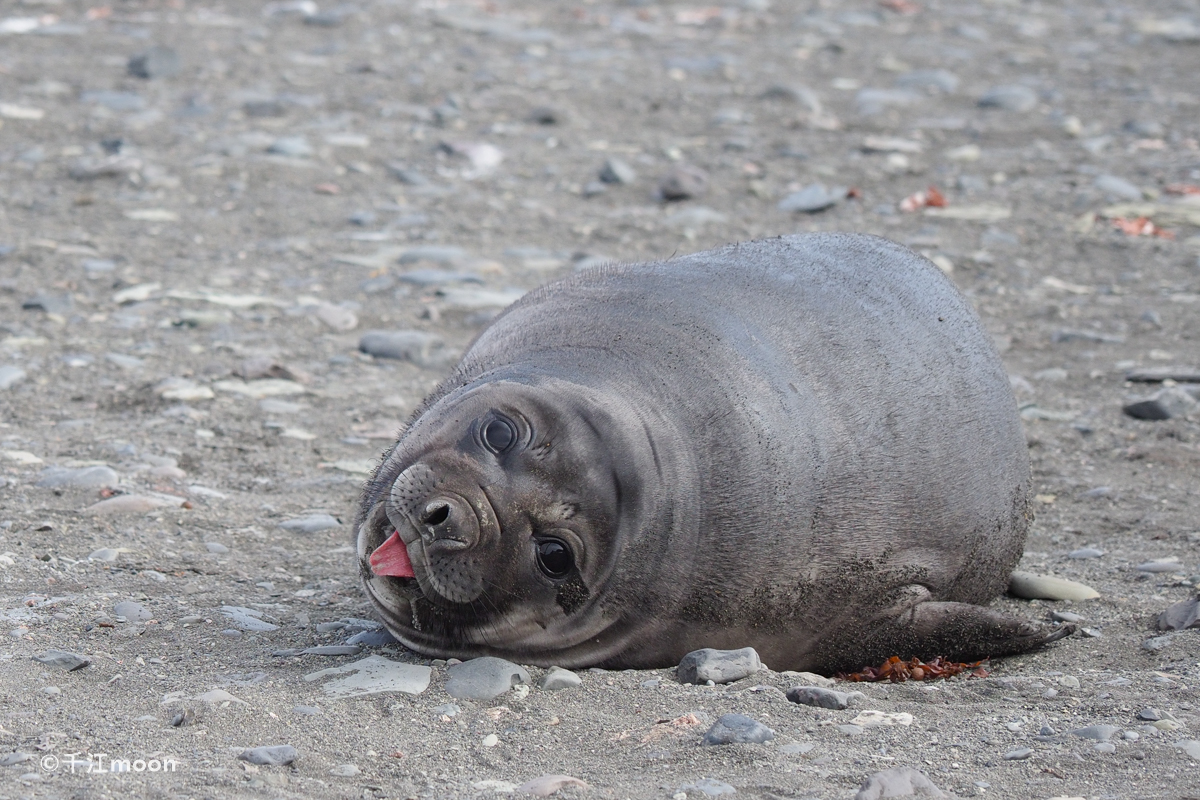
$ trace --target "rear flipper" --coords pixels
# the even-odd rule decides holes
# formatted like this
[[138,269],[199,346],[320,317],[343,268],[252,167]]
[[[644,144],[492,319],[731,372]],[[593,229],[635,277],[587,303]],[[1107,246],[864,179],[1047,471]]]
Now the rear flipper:
[[[891,656],[927,660],[939,655],[953,661],[975,661],[990,657],[1019,654],[1066,637],[1075,631],[1075,625],[1050,626],[1023,619],[982,606],[964,603],[924,601],[896,607],[877,617],[851,641],[847,637],[827,648],[823,658],[828,672],[853,671],[866,666],[877,666]],[[918,596],[925,592],[913,591]]]

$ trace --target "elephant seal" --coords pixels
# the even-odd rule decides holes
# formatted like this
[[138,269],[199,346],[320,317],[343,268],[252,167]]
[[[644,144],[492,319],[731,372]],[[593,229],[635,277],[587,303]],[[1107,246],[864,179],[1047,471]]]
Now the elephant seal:
[[365,487],[355,529],[364,588],[390,631],[412,650],[435,657],[498,656],[526,664],[649,668],[672,665],[692,649],[753,647],[772,668],[832,672],[877,663],[892,655],[970,659],[1021,652],[1069,634],[980,606],[1002,593],[1021,554],[1030,516],[1030,469],[1023,431],[1005,371],[981,323],[951,282],[927,260],[890,241],[865,235],[811,234],[740,244],[657,263],[598,267],[544,286],[514,303],[475,339],[452,374],[425,401]]

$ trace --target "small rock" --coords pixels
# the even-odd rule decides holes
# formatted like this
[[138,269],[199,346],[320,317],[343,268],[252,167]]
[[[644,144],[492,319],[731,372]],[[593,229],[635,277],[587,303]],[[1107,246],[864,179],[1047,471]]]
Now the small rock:
[[1098,742],[1092,746],[1096,752],[1110,754],[1116,751],[1115,745],[1110,742]]
[[1075,689],[1080,688],[1080,682],[1076,677],[1068,675],[1063,675],[1058,678],[1058,684],[1066,688]]
[[889,713],[876,710],[864,710],[849,723],[863,728],[871,727],[890,726],[898,725],[903,726],[910,726],[914,719],[912,713],[904,712]]
[[1194,760],[1200,761],[1200,741],[1194,740],[1180,740],[1175,743],[1175,747],[1183,750],[1188,756]]
[[1200,411],[1200,403],[1181,387],[1167,387],[1145,399],[1127,404],[1122,408],[1126,415],[1139,419],[1157,421],[1179,418]]
[[1034,110],[1038,103],[1038,97],[1035,91],[1028,87],[1020,85],[1008,85],[995,87],[987,91],[978,101],[979,107],[994,108],[1023,113]]
[[684,656],[676,670],[677,677],[682,683],[693,684],[703,684],[710,680],[716,683],[729,683],[755,674],[761,667],[761,662],[757,653],[753,648],[748,647],[735,650],[719,650],[707,648],[691,652]]
[[737,743],[763,743],[774,738],[774,731],[761,723],[749,717],[739,714],[727,714],[720,717],[707,732],[701,741],[703,745],[719,745]]
[[292,712],[303,716],[315,716],[321,714],[321,709],[315,706],[297,705],[291,709]]
[[118,616],[122,617],[131,622],[143,622],[154,618],[153,614],[141,604],[133,601],[123,601],[114,605],[114,613]]
[[1081,548],[1068,553],[1067,557],[1071,559],[1090,559],[1102,557],[1107,552],[1094,548]]
[[1020,760],[1025,760],[1031,757],[1034,751],[1030,748],[1024,747],[1026,748],[1019,748],[1004,754],[1002,759],[1011,761]]
[[679,787],[680,794],[675,795],[675,798],[679,798],[681,794],[686,799],[688,792],[693,791],[699,792],[707,796],[712,797],[735,794],[737,789],[726,783],[709,778],[704,778],[697,781]]
[[321,303],[317,308],[315,314],[317,318],[331,329],[338,332],[346,332],[352,330],[358,326],[358,316],[350,309],[330,303]]
[[589,784],[573,776],[548,774],[539,777],[518,786],[514,791],[518,794],[528,794],[541,797],[547,797],[568,786],[574,786],[584,789],[590,789]]
[[937,69],[917,70],[900,75],[896,80],[896,85],[905,88],[929,90],[934,89],[947,93],[952,93],[956,91],[960,83],[959,77],[949,71]]
[[581,679],[575,672],[557,667],[551,667],[545,674],[539,682],[539,687],[544,690],[548,690],[552,691],[577,687],[583,683]]
[[837,186],[830,188],[820,182],[810,185],[799,191],[789,195],[778,203],[777,208],[782,211],[815,213],[832,207],[847,196],[848,191],[847,187]]
[[1071,600],[1086,600],[1101,597],[1097,591],[1083,584],[1055,577],[1038,575],[1021,571],[1014,571],[1010,577],[1009,593],[1017,597],[1028,599]]
[[262,746],[245,750],[236,757],[239,759],[256,765],[277,766],[287,766],[293,764],[299,756],[294,746],[283,744],[285,745]]
[[306,516],[283,521],[279,523],[279,527],[291,533],[298,533],[311,534],[337,527],[341,524],[338,519],[328,514],[312,514]]
[[861,787],[856,795],[854,800],[879,800],[886,798],[906,797],[910,796],[940,798],[948,797],[921,772],[909,767],[897,767],[872,774]]
[[332,768],[328,774],[338,777],[353,777],[359,775],[362,771],[356,765],[347,763],[339,765]]
[[91,552],[88,556],[88,560],[92,560],[106,562],[115,562],[119,555],[119,550],[112,548],[101,548]]
[[116,471],[106,466],[94,466],[74,469],[68,468],[50,467],[43,470],[37,486],[47,488],[71,487],[76,488],[99,488],[116,486],[119,482],[119,477]]
[[1143,199],[1143,193],[1140,188],[1126,180],[1113,175],[1105,174],[1097,177],[1094,182],[1095,187],[1113,199],[1121,199],[1133,201],[1139,201]]
[[12,766],[32,760],[35,757],[31,754],[18,751],[6,755],[0,758],[0,766]]
[[1081,623],[1085,621],[1084,617],[1073,612],[1055,610],[1050,613],[1050,618],[1054,621],[1072,623]]
[[1161,712],[1157,709],[1152,707],[1145,707],[1137,713],[1136,718],[1143,721],[1154,722],[1161,720],[1162,718]]
[[493,657],[481,657],[453,665],[447,669],[446,692],[455,698],[485,701],[491,700],[508,691],[517,683],[530,684],[530,676],[524,668],[505,660]]
[[359,341],[359,350],[375,357],[410,361],[420,366],[429,367],[438,366],[448,360],[443,340],[435,334],[414,330],[402,330],[398,331],[371,331],[364,334]]
[[164,497],[129,494],[112,497],[93,504],[84,509],[84,513],[95,515],[108,515],[132,513],[137,514],[142,514],[169,506],[182,506],[183,498],[168,500]]
[[267,152],[272,154],[295,158],[304,158],[313,154],[313,148],[304,136],[285,136],[277,139],[267,148]]
[[1097,741],[1107,741],[1120,730],[1114,725],[1101,725],[1094,725],[1069,731],[1074,735],[1087,739]]
[[458,705],[450,703],[437,706],[433,710],[434,715],[443,716],[452,718],[461,713],[461,709]]
[[616,157],[607,159],[604,165],[598,173],[599,180],[607,184],[630,184],[637,180],[637,172],[626,162]]
[[56,650],[47,650],[42,654],[33,656],[34,660],[46,665],[72,672],[86,667],[92,663],[91,659],[72,652]]
[[350,637],[344,644],[364,647],[381,647],[397,643],[397,641],[390,632],[384,630],[382,631],[362,631]]
[[15,366],[8,365],[0,367],[0,391],[8,390],[15,386],[27,378],[27,374],[25,370]]
[[220,555],[221,554],[226,554],[229,552],[229,548],[223,544],[216,542],[205,542],[204,545],[206,550],[211,553]]
[[353,656],[361,653],[361,648],[353,645],[323,645],[306,648],[301,650],[301,654],[306,655],[337,656]]
[[231,606],[221,606],[220,613],[229,619],[241,630],[253,632],[264,632],[277,630],[278,626],[261,619],[264,612],[254,609]]
[[1152,652],[1158,652],[1164,649],[1170,645],[1173,639],[1173,635],[1165,635],[1163,636],[1153,637],[1142,642],[1142,649]]
[[548,106],[540,106],[531,110],[529,116],[529,120],[537,124],[547,126],[560,124],[564,122],[566,118],[564,111],[560,109]]
[[1158,574],[1172,573],[1184,571],[1184,566],[1177,561],[1172,559],[1162,559],[1138,564],[1135,568],[1136,571]]
[[497,746],[499,743],[499,737],[495,734],[488,734],[481,740],[481,745],[488,748]]
[[430,667],[396,662],[377,655],[371,655],[350,664],[325,669],[302,676],[307,683],[335,676],[342,676],[323,685],[324,693],[333,697],[344,698],[359,697],[396,691],[417,695],[425,691],[429,684],[432,672]]
[[796,686],[787,691],[786,696],[789,701],[800,704],[828,709],[843,710],[860,700],[866,700],[865,695],[861,692],[842,692],[826,688],[810,686]]
[[690,199],[701,196],[707,191],[708,183],[708,174],[697,167],[689,165],[681,165],[676,167],[667,174],[660,183],[659,191],[663,199],[667,201],[678,201]]
[[144,79],[169,78],[179,74],[181,67],[180,59],[177,52],[169,47],[156,46],[143,53],[130,58],[127,67],[129,74]]

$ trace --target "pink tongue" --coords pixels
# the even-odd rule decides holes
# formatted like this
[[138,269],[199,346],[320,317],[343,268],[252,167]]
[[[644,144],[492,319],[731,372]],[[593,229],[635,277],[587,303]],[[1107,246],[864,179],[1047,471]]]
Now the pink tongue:
[[415,574],[404,543],[400,538],[397,530],[380,546],[372,554],[369,560],[373,573],[380,576],[388,576],[414,578]]

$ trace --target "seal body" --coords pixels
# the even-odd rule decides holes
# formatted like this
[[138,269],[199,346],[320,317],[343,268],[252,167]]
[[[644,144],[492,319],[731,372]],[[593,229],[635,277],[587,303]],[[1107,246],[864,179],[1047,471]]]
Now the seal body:
[[1024,547],[1031,477],[1024,435],[1005,371],[980,321],[952,283],[931,263],[897,244],[866,235],[810,234],[730,246],[659,263],[600,267],[548,285],[521,298],[478,336],[450,377],[425,401],[363,492],[356,540],[365,589],[391,632],[412,650],[438,657],[502,656],[525,664],[662,668],[697,648],[753,647],[772,668],[835,672],[898,656],[976,658],[1023,651],[1064,634],[983,607],[1003,591]]

